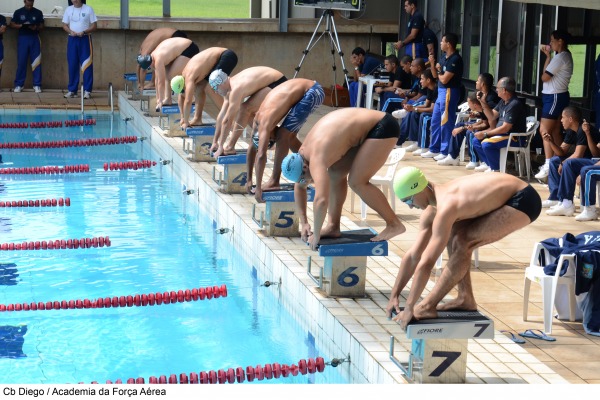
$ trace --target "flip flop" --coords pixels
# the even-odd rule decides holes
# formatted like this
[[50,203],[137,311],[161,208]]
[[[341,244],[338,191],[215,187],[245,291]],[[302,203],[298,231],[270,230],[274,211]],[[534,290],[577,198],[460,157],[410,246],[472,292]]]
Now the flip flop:
[[543,331],[535,329],[529,329],[521,333],[519,333],[520,336],[528,338],[533,338],[551,342],[556,341],[556,338],[546,335]]
[[514,342],[518,344],[525,344],[526,342],[525,340],[518,337],[512,332],[510,331],[502,330],[499,332],[503,333],[508,334],[510,339]]

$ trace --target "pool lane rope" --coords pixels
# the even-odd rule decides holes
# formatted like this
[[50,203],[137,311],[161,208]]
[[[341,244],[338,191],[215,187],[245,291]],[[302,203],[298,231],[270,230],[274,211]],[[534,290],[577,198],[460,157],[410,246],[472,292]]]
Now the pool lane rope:
[[0,143],[0,149],[24,149],[53,148],[79,147],[94,146],[111,145],[122,144],[137,143],[138,137],[136,136],[123,136],[125,137],[111,138],[78,139],[71,140],[51,141],[25,142],[20,142]]
[[33,175],[37,174],[48,175],[56,174],[79,173],[85,173],[90,172],[90,168],[88,164],[79,164],[77,165],[53,166],[30,167],[6,168],[0,168],[0,175]]
[[99,298],[95,300],[86,299],[23,303],[6,304],[0,304],[0,312],[32,311],[43,310],[89,309],[150,306],[171,304],[195,301],[223,297],[227,297],[227,287],[224,285],[201,288],[197,288],[160,293],[160,292],[138,295],[140,294]]
[[141,160],[137,161],[113,162],[107,162],[103,164],[104,171],[132,170],[136,170],[141,169],[150,168],[157,165],[157,161],[145,160]]
[[0,123],[0,129],[15,129],[38,128],[54,128],[63,127],[63,125],[67,127],[78,126],[83,126],[96,125],[96,119],[87,119],[83,120],[70,120],[60,121],[32,122]]
[[0,201],[0,208],[10,208],[33,207],[43,207],[70,206],[71,204],[70,198],[66,198],[50,199],[22,200],[4,201]]
[[[152,376],[148,379],[148,383],[153,384],[213,384],[238,383],[258,381],[283,378],[291,376],[297,376],[299,373],[303,375],[323,372],[326,365],[336,366],[348,360],[344,359],[342,360],[334,359],[327,364],[322,357],[314,358],[302,359],[296,364],[289,365],[276,363],[254,366],[241,367],[217,370],[205,371],[198,373],[193,372],[189,374],[183,373],[178,375],[172,374],[167,378],[164,374],[159,377]],[[116,384],[126,383],[129,384],[145,384],[146,380],[142,377],[130,378],[124,383],[120,378],[114,382]],[[113,382],[107,379],[106,384],[114,384]],[[97,384],[97,381],[93,381],[92,384]]]
[[85,248],[110,247],[112,243],[107,235],[106,237],[98,237],[62,240],[36,241],[17,243],[0,243],[0,251],[38,250],[52,250]]

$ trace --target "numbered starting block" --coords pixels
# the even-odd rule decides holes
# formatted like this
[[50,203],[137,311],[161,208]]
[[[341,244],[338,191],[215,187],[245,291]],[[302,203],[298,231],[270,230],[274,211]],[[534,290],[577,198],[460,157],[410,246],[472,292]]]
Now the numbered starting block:
[[195,126],[191,127],[187,127],[185,132],[187,136],[192,138],[192,150],[183,149],[187,152],[191,154],[191,160],[196,162],[205,161],[215,161],[214,157],[212,157],[210,150],[213,142],[215,130],[215,126]]
[[[296,237],[300,236],[299,227],[299,220],[296,214],[294,198],[294,184],[281,184],[279,190],[263,192],[262,197],[266,204],[265,211],[260,213],[260,218],[256,218],[256,204],[253,205],[252,216],[253,220],[259,225],[260,229],[264,229],[268,236],[291,237]],[[313,201],[315,192],[313,187],[307,187],[307,201]]]
[[330,238],[322,239],[319,243],[319,255],[324,257],[324,264],[318,282],[310,271],[310,258],[308,268],[308,274],[328,296],[337,297],[365,297],[366,269],[367,256],[388,256],[388,245],[387,241],[372,242],[370,239],[376,236],[376,232],[370,229],[352,231],[345,231],[340,238]]
[[222,191],[229,194],[246,194],[247,171],[246,168],[246,152],[238,153],[234,155],[219,156],[216,163],[223,166],[223,171],[218,173],[218,178],[216,171],[216,166],[213,167],[213,180],[218,183]]
[[[129,87],[131,84],[131,94],[135,95],[137,90],[137,83],[138,79],[136,73],[125,73],[123,77],[125,81],[125,92],[126,94],[130,94]],[[146,74],[145,82],[149,82],[147,81],[152,81],[152,76],[153,76],[151,72],[150,72]],[[135,100],[137,99],[133,98],[131,98]]]
[[468,339],[494,339],[494,324],[492,320],[477,311],[439,311],[438,318],[413,321],[408,324],[406,331],[407,338],[412,340],[411,349],[408,362],[403,363],[394,356],[394,337],[390,337],[390,358],[404,373],[409,380],[418,383],[464,383],[466,379],[467,349]]

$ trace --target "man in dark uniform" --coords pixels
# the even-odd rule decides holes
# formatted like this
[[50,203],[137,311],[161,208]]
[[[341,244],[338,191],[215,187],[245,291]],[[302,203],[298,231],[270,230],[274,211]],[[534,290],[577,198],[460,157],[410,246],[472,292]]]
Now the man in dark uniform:
[[7,25],[6,18],[2,15],[0,15],[0,78],[1,76],[2,67],[4,55],[3,39],[3,35],[6,31]]
[[38,9],[34,8],[34,0],[24,0],[24,6],[14,12],[10,25],[11,28],[18,29],[17,56],[17,70],[14,85],[14,93],[22,92],[27,72],[27,62],[29,58],[31,65],[33,77],[33,88],[36,93],[40,93],[42,82],[41,53],[41,42],[39,37],[39,33],[44,27],[44,20],[43,13]]
[[423,16],[417,8],[416,0],[406,0],[404,3],[404,10],[411,16],[408,24],[405,38],[394,44],[394,46],[399,52],[404,46],[406,55],[409,55],[413,58],[427,58],[427,52],[424,44],[423,43],[423,33],[425,25],[425,21]]
[[423,43],[425,47],[427,53],[427,57],[432,54],[437,61],[438,55],[438,39],[435,33],[426,24],[423,30]]

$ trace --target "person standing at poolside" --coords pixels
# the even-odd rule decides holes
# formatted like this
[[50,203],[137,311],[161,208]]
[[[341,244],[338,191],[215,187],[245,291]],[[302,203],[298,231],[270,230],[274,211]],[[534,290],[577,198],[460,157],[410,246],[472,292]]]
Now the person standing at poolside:
[[67,56],[69,78],[68,87],[68,92],[63,96],[66,98],[75,97],[79,86],[81,72],[83,75],[83,81],[84,99],[90,99],[93,86],[93,49],[91,33],[97,29],[97,18],[93,9],[89,6],[82,3],[82,0],[73,0],[73,5],[67,8],[62,20],[63,24],[63,30],[68,33]]
[[33,78],[33,88],[36,93],[42,93],[42,62],[40,32],[44,27],[44,20],[43,13],[38,9],[34,7],[34,0],[24,0],[24,7],[15,11],[10,23],[11,28],[18,29],[17,52],[17,69],[14,84],[14,93],[18,93],[22,92],[27,73],[27,65],[28,59],[30,60]]
[[[540,124],[540,134],[543,138],[547,134],[551,135],[553,143],[562,143],[561,124],[560,119],[564,108],[568,106],[570,102],[570,95],[568,90],[571,77],[573,73],[573,61],[571,53],[568,49],[569,33],[562,31],[556,30],[551,33],[550,45],[540,45],[540,49],[546,57],[541,78],[543,83],[542,96],[543,109]],[[548,177],[550,165],[550,161],[554,155],[558,155],[553,150],[548,141],[543,142],[545,158],[545,164],[541,167],[539,172],[535,176],[536,179],[544,179]],[[555,56],[551,57],[551,51],[555,52]]]
[[4,57],[3,36],[3,35],[6,31],[7,27],[7,23],[6,18],[2,15],[0,15],[0,78],[1,76],[2,68]]
[[[386,223],[385,229],[371,240],[376,241],[387,240],[406,231],[405,227],[392,209],[382,191],[369,181],[384,164],[395,145],[399,134],[399,126],[396,119],[389,114],[375,110],[351,107],[336,110],[322,117],[308,133],[298,152],[287,155],[282,162],[282,173],[285,178],[295,183],[295,201],[301,226],[301,238],[309,244],[312,251],[317,249],[321,238],[330,237],[338,237],[342,234],[340,229],[342,210],[349,186],[364,202],[381,216]],[[307,185],[312,182],[315,186],[315,197],[313,203],[313,230],[308,222],[307,213]],[[323,227],[326,215],[328,219],[327,225]]]

